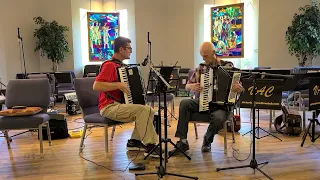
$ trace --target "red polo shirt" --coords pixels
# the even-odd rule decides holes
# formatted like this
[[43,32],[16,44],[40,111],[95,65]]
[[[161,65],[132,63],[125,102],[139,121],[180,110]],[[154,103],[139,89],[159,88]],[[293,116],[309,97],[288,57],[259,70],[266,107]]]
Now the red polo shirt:
[[[116,68],[121,66],[119,64],[112,62],[106,62],[102,64],[101,70],[99,74],[96,78],[96,81],[101,82],[119,82],[118,77],[117,70]],[[107,95],[103,92],[100,92],[99,99],[99,106],[98,104],[99,110],[116,101],[112,99],[105,96]],[[114,98],[118,100],[121,100],[123,96],[120,90],[115,90],[107,92]]]

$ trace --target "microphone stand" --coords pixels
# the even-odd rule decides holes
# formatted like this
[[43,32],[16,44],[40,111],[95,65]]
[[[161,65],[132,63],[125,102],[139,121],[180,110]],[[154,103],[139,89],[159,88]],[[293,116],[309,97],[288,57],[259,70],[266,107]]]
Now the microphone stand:
[[[161,108],[161,103],[159,102],[158,114],[159,114],[157,126],[158,126],[159,136],[159,144],[152,149],[149,153],[144,159],[145,159],[154,151],[159,147],[160,149],[160,159],[159,166],[156,166],[157,171],[155,172],[139,173],[134,174],[137,176],[142,175],[149,175],[154,174],[158,175],[158,179],[162,178],[166,175],[168,175],[187,178],[194,179],[198,180],[198,177],[194,177],[177,174],[167,172],[167,167],[166,165],[168,161],[168,142],[171,144],[187,157],[190,161],[191,158],[188,156],[175,145],[171,140],[172,139],[168,139],[167,126],[167,113],[166,98],[167,88],[171,88],[171,87],[157,70],[151,65],[149,65],[150,69],[154,72],[157,77],[158,75],[157,86],[157,92],[160,100],[161,93],[163,93],[164,101],[164,108],[163,106],[164,114],[164,139],[162,139],[161,122],[161,112],[162,106]],[[164,161],[163,163],[162,149],[162,145],[163,141],[165,144],[164,157]]]
[[[152,60],[151,51],[152,47],[150,39],[150,33],[149,31],[147,36],[148,46],[148,54],[146,58],[146,64],[148,61],[149,58],[150,64],[152,64]],[[151,91],[152,89],[151,96],[152,94],[151,103],[151,107],[154,108],[154,86],[153,86],[154,84],[152,79],[151,84]],[[147,94],[148,95],[149,86],[150,78],[151,76],[153,80],[154,78],[152,76],[152,71],[150,67],[148,68],[150,68],[149,71],[148,83]],[[161,114],[158,115],[161,116]]]
[[[222,168],[217,168],[216,170],[218,171],[232,169],[246,168],[249,167],[260,172],[269,179],[272,180],[274,180],[273,179],[261,170],[258,166],[264,164],[268,164],[268,161],[258,163],[256,159],[256,155],[255,136],[255,118],[256,102],[255,104],[256,96],[256,75],[260,75],[263,73],[255,72],[237,71],[228,71],[231,72],[239,72],[245,74],[250,74],[252,79],[253,90],[252,101],[252,108],[253,122],[252,124],[253,136],[252,140],[253,146],[252,158],[249,165],[238,166]],[[265,73],[262,75],[266,75],[277,77],[287,78],[291,78],[294,77],[289,75],[285,75],[271,74]]]
[[7,86],[0,81],[0,85],[4,86],[5,87]]
[[[22,79],[27,79],[26,65],[25,62],[24,49],[23,40],[20,34],[20,28],[18,28],[18,36],[20,48],[20,60],[23,61],[24,72],[23,72],[24,74],[24,78]],[[22,55],[22,60],[21,57],[21,53]]]

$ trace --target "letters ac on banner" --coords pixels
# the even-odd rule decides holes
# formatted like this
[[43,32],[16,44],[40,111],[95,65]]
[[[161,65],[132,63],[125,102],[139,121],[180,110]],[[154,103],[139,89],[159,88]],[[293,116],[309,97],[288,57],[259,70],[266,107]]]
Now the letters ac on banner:
[[[258,95],[263,96],[266,98],[267,98],[271,97],[274,93],[275,87],[273,86],[268,86],[270,87],[264,86],[263,87],[259,89],[256,86],[255,90],[256,88],[256,93],[254,94]],[[253,90],[254,91],[253,85],[248,88],[249,93],[252,97],[253,94]]]
[[309,110],[319,110],[320,108],[320,78],[318,77],[309,77],[309,83],[310,81],[309,88]]
[[[279,79],[256,79],[256,87],[255,100],[255,104],[257,109],[269,109],[280,110],[281,108],[282,91],[283,87],[283,81],[285,80]],[[252,79],[242,79],[242,84],[245,90],[245,92],[241,95],[240,100],[240,106],[243,108],[251,108],[252,106],[252,101],[253,91],[254,91],[252,83]]]

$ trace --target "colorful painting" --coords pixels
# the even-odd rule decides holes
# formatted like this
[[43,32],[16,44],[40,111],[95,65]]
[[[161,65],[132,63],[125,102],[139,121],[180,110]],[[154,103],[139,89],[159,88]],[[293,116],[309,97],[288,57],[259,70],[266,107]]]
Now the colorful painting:
[[104,61],[110,59],[114,53],[113,49],[114,49],[113,41],[119,36],[120,26],[119,17],[119,13],[96,13],[88,12],[87,14],[88,20],[89,52],[89,60],[92,61]]
[[220,57],[231,58],[244,58],[244,51],[243,30],[244,20],[243,3],[239,4],[235,4],[223,6],[213,7],[211,9],[211,41],[214,45],[216,49],[216,55]]

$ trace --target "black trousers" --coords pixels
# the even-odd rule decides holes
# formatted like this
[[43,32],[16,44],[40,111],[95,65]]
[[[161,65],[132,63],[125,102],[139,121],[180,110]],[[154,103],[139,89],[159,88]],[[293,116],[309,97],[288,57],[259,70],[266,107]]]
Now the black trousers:
[[[178,122],[177,129],[175,136],[183,139],[187,139],[188,127],[189,122],[192,114],[195,113],[199,112],[199,100],[197,99],[185,99],[180,102],[179,111],[179,118]],[[223,110],[216,110],[212,113],[213,117],[210,121],[210,123],[206,133],[204,137],[205,139],[208,143],[212,143],[214,138],[214,135],[218,133],[223,127],[226,120],[230,117],[231,113]]]

